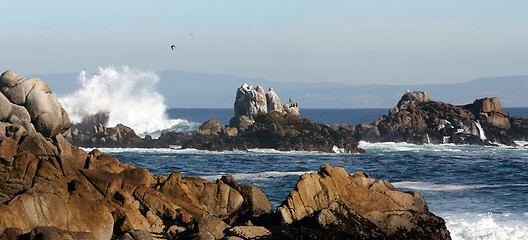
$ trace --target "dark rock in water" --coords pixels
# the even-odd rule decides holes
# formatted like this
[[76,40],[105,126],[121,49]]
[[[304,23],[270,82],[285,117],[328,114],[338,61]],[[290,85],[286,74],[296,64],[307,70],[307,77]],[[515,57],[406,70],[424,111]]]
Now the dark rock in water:
[[[192,148],[216,151],[231,150],[244,150],[256,148],[269,148],[284,151],[316,151],[350,153],[364,153],[365,151],[357,147],[357,143],[353,136],[355,130],[353,126],[344,125],[331,127],[323,124],[315,124],[299,115],[299,109],[296,102],[290,101],[280,108],[280,98],[271,90],[266,94],[260,86],[255,89],[245,84],[237,90],[235,104],[235,116],[231,119],[229,127],[222,128],[217,120],[211,120],[203,124],[199,130],[190,133],[182,144],[182,148]],[[282,111],[273,110],[277,109]]]
[[[64,137],[73,144],[80,147],[112,147],[145,148],[168,148],[173,145],[180,145],[185,138],[184,133],[177,133],[173,131],[162,131],[158,139],[154,139],[148,135],[143,138],[140,137],[130,128],[121,124],[114,127],[107,127],[98,120],[105,120],[104,115],[95,115],[87,118],[88,120],[84,121],[80,124],[74,124],[71,129],[64,133]],[[90,124],[95,123],[95,125]]]
[[245,130],[240,132],[236,136],[232,136],[220,134],[204,134],[202,130],[198,130],[190,134],[183,143],[182,148],[192,148],[216,151],[231,150],[237,149],[242,150],[258,148],[264,148],[275,149],[283,151],[313,151],[332,152],[355,153],[365,153],[363,149],[357,147],[357,143],[353,136],[355,133],[348,128],[335,126],[331,127],[324,124],[318,124],[312,123],[307,119],[299,115],[293,115],[274,111],[264,114],[258,114],[254,116],[254,123]]
[[455,106],[451,104],[429,100],[427,92],[409,92],[404,94],[396,107],[390,110],[388,115],[379,118],[369,126],[365,124],[357,125],[356,130],[356,139],[374,142],[380,141],[405,142],[419,144],[438,144],[445,143],[491,145],[500,144],[515,145],[514,140],[523,140],[528,138],[528,120],[513,117],[509,117],[508,113],[501,110],[499,98],[491,98],[478,99],[474,103],[462,106]]

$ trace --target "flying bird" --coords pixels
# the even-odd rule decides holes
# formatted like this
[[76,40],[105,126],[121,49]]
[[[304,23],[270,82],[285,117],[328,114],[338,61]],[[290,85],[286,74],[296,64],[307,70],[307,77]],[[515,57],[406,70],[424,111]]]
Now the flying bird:
[[174,44],[170,46],[171,50],[174,50],[175,46]]

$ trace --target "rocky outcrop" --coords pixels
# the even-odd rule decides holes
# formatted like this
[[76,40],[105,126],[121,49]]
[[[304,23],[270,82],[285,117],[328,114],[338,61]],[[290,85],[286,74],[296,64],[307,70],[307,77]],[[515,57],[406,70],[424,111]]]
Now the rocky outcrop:
[[76,146],[96,148],[99,147],[117,147],[140,148],[168,148],[172,145],[181,145],[186,136],[182,133],[177,133],[173,131],[162,131],[157,139],[154,139],[148,135],[142,138],[137,135],[134,130],[126,126],[119,124],[114,127],[105,127],[109,117],[104,113],[99,113],[94,115],[85,117],[80,123],[75,124],[67,131],[63,135],[68,141]]
[[19,76],[9,70],[0,75],[0,89],[2,93],[0,96],[0,120],[14,124],[21,125],[29,132],[39,131],[45,137],[53,137],[66,131],[71,125],[69,117],[58,101],[52,93],[48,85],[44,82],[37,78],[29,78],[22,81],[23,77]]
[[354,138],[354,127],[346,125],[336,126],[330,126],[323,124],[318,124],[312,123],[307,119],[299,115],[286,114],[281,112],[271,111],[272,112],[258,114],[254,116],[254,123],[245,130],[238,132],[238,135],[230,135],[225,133],[233,128],[227,127],[218,130],[218,124],[210,130],[206,130],[210,124],[206,123],[198,130],[189,134],[187,138],[183,143],[182,147],[216,151],[231,150],[237,149],[242,150],[258,148],[262,148],[275,149],[283,151],[316,151],[329,152],[352,153],[364,153],[365,151],[357,146],[359,145]]
[[266,94],[261,86],[254,89],[245,83],[237,92],[235,103],[235,115],[230,122],[230,126],[222,127],[217,120],[210,120],[206,122],[197,130],[188,134],[182,144],[182,148],[192,148],[216,151],[231,150],[244,150],[258,148],[269,148],[284,151],[315,151],[349,153],[365,153],[363,149],[358,148],[356,141],[353,137],[354,133],[354,127],[345,124],[340,126],[329,126],[322,124],[311,123],[309,119],[304,118],[300,115],[297,103],[290,101],[282,106],[279,98],[271,89]]
[[499,98],[490,98],[478,99],[474,103],[462,106],[456,106],[446,103],[431,100],[426,92],[408,92],[403,95],[397,106],[390,110],[388,115],[380,117],[370,125],[364,124],[356,126],[356,139],[374,142],[382,141],[403,142],[422,144],[438,144],[445,143],[491,145],[497,144],[515,145],[515,140],[523,140],[528,139],[528,120],[512,117],[506,112],[501,110]]
[[[288,198],[278,207],[277,211],[283,222],[289,225],[288,230],[280,230],[282,234],[292,237],[296,234],[307,235],[315,239],[333,239],[337,237],[351,239],[450,239],[449,233],[442,219],[429,212],[426,202],[418,192],[404,192],[398,191],[386,180],[376,181],[367,174],[359,172],[350,175],[344,169],[324,164],[317,173],[307,173],[302,175],[294,190],[290,192]],[[307,230],[305,223],[310,223],[311,230]]]
[[235,115],[230,122],[230,126],[238,128],[240,130],[245,130],[250,125],[254,123],[254,116],[257,114],[264,114],[273,111],[288,113],[295,115],[299,115],[299,109],[296,103],[291,101],[291,100],[283,106],[280,99],[271,87],[268,92],[264,92],[264,90],[261,86],[253,87],[244,83],[237,91],[234,105]]

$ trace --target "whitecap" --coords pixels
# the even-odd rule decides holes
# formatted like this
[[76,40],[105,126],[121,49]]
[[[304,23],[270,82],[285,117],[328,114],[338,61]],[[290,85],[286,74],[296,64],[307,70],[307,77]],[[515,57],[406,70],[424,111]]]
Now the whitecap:
[[446,213],[440,214],[446,221],[446,225],[451,235],[452,239],[487,239],[492,240],[528,239],[528,216],[526,213],[521,215],[519,214],[506,213],[502,214],[486,213],[477,214],[471,213]]
[[528,184],[510,184],[492,185],[486,184],[466,185],[444,184],[438,184],[429,182],[411,181],[403,181],[401,182],[395,182],[391,184],[396,188],[399,188],[416,190],[421,191],[459,191],[476,189],[489,188],[515,187],[528,187]]

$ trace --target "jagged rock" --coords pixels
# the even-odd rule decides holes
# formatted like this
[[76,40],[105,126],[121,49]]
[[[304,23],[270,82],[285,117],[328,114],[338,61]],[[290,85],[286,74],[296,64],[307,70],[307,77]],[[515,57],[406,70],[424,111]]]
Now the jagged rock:
[[281,106],[281,100],[271,87],[268,92],[264,92],[264,90],[261,86],[253,87],[244,83],[237,91],[234,107],[235,116],[231,119],[230,124],[231,127],[236,127],[240,130],[244,130],[254,123],[253,118],[255,114],[264,114],[272,111],[283,112],[296,115],[299,115],[299,109],[296,103],[291,101],[283,106]]
[[[317,223],[322,227],[342,224],[346,227],[346,222],[341,223],[335,216],[334,212],[340,215],[351,215],[351,219],[357,219],[352,221],[363,221],[367,220],[375,225],[387,237],[429,239],[449,239],[449,234],[443,220],[429,212],[425,201],[418,192],[405,192],[395,191],[388,182],[377,182],[366,174],[359,172],[349,175],[344,169],[324,164],[317,173],[307,173],[302,175],[294,190],[289,195],[287,199],[278,207],[277,211],[285,223],[292,224],[307,218],[316,218]],[[360,227],[359,232],[371,232],[372,225],[364,224],[356,227]],[[372,236],[362,236],[368,238]]]
[[357,147],[357,142],[349,128],[332,127],[322,124],[315,124],[299,115],[287,114],[275,111],[264,114],[259,114],[254,116],[254,123],[245,130],[239,132],[238,136],[232,136],[188,137],[182,144],[182,148],[192,148],[218,151],[238,149],[239,150],[257,148],[268,148],[286,151],[294,150],[301,151],[318,151],[329,152],[360,153],[365,151]]
[[224,230],[225,230],[230,227],[229,225],[224,222],[219,218],[213,216],[207,213],[206,213],[199,219],[201,219],[199,225],[198,223],[198,228],[199,232],[207,232],[211,233],[214,237],[214,239],[220,239],[224,237],[225,235]]
[[514,140],[522,140],[528,138],[526,127],[517,125],[514,131],[511,122],[516,122],[515,118],[509,117],[508,113],[501,111],[499,98],[491,98],[477,99],[474,103],[462,106],[456,106],[449,104],[430,100],[426,92],[415,92],[403,94],[404,95],[395,108],[390,110],[388,116],[379,117],[372,125],[363,124],[356,127],[356,139],[374,142],[380,141],[399,142],[405,142],[419,144],[437,144],[446,143],[492,145],[498,143],[508,145],[515,145]]
[[271,235],[271,232],[267,229],[261,226],[238,226],[228,229],[229,234],[231,235],[240,237],[244,239],[256,239],[265,237]]
[[411,92],[407,92],[405,93],[397,104],[397,106],[396,106],[399,110],[406,109],[410,106],[414,106],[418,103],[425,103],[431,101],[426,91],[415,91]]
[[268,92],[266,92],[267,110],[270,111],[275,111],[282,112],[283,110],[282,104],[280,99],[276,93],[270,88]]
[[300,115],[299,110],[299,108],[296,102],[292,101],[288,102],[289,103],[284,104],[283,109],[284,112],[289,114],[296,115]]

